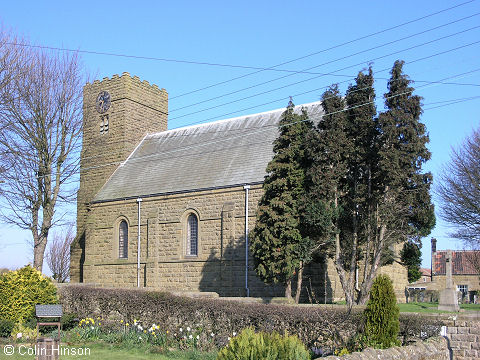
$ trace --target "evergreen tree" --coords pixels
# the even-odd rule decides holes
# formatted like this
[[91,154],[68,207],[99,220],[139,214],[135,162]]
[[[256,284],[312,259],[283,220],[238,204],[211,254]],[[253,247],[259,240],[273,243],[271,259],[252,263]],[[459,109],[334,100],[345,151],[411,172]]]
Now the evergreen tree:
[[[348,168],[348,161],[353,144],[346,132],[347,120],[347,115],[345,111],[346,104],[338,89],[338,85],[332,85],[322,96],[322,107],[325,114],[317,126],[317,131],[311,133],[306,142],[312,164],[307,172],[305,185],[306,189],[306,196],[302,205],[302,227],[305,235],[314,240],[314,250],[320,251],[334,257],[343,287],[348,287],[344,270],[348,261],[345,257],[346,253],[342,251],[345,245],[340,236],[340,220],[342,216],[342,205],[343,197],[346,192],[346,180]],[[348,302],[353,302],[352,291],[346,291]]]
[[365,333],[368,339],[369,344],[377,348],[386,348],[400,344],[398,339],[399,325],[399,309],[397,304],[392,282],[390,278],[386,275],[379,275],[375,280],[371,289],[371,296],[364,312],[365,320]]
[[[313,126],[304,110],[301,115],[294,113],[294,106],[291,100],[279,123],[279,135],[273,144],[274,156],[267,166],[267,174],[263,186],[264,193],[259,203],[255,227],[252,232],[252,240],[250,249],[254,258],[254,264],[257,275],[267,283],[281,283],[285,285],[285,296],[291,299],[291,283],[295,273],[303,267],[303,263],[308,262],[311,247],[309,238],[302,236],[300,225],[299,204],[304,195],[305,169],[309,166],[305,152],[304,139]],[[301,274],[297,277],[301,282]]]
[[420,270],[421,260],[421,253],[420,249],[418,245],[412,242],[406,242],[401,252],[401,260],[403,264],[407,266],[408,274],[408,280],[410,284],[420,279],[422,275]]
[[393,250],[396,244],[407,240],[416,241],[429,233],[435,222],[429,191],[431,182],[431,174],[421,172],[422,164],[431,157],[425,145],[428,141],[424,126],[419,120],[421,112],[421,97],[411,95],[413,90],[407,77],[402,72],[403,62],[397,61],[393,67],[385,96],[387,111],[376,117],[374,81],[372,69],[358,74],[354,85],[349,86],[345,98],[341,98],[337,87],[332,87],[323,95],[322,104],[326,114],[318,127],[318,133],[310,139],[312,166],[306,177],[306,202],[303,206],[304,225],[309,231],[317,234],[317,238],[309,236],[328,246],[330,254],[334,257],[336,269],[349,307],[355,303],[364,304],[368,299],[371,287],[380,266],[392,262],[394,255]]

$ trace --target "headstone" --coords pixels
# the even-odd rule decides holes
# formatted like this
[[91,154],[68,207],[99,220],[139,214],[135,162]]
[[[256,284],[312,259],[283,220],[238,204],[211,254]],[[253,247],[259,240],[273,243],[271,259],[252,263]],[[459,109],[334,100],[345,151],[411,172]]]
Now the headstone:
[[451,311],[459,312],[459,307],[458,300],[456,288],[454,287],[452,273],[452,261],[453,259],[451,250],[448,250],[446,256],[446,276],[445,289],[440,292],[439,297],[439,301],[438,310]]

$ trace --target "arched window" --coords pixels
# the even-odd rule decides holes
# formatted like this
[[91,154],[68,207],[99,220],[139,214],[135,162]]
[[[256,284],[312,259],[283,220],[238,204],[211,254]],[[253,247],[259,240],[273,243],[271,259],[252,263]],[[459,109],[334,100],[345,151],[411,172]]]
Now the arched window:
[[126,221],[122,220],[119,225],[119,242],[118,246],[119,250],[119,258],[128,258],[128,225]]
[[196,215],[192,213],[188,216],[187,223],[187,243],[186,250],[187,248],[186,254],[190,256],[197,256],[198,254],[198,219]]

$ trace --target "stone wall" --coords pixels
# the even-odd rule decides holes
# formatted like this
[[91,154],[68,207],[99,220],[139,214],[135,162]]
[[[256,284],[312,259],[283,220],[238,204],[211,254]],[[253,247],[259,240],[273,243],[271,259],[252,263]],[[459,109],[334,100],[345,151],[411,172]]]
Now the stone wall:
[[[140,227],[141,235],[141,286],[178,291],[214,291],[223,296],[245,296],[245,243],[244,239],[245,225],[245,192],[242,187],[142,198]],[[138,205],[135,199],[92,204],[87,218],[86,235],[87,239],[84,268],[84,282],[105,286],[123,287],[136,286],[137,273]],[[186,219],[191,212],[195,213],[199,219],[198,256],[186,256]],[[251,296],[283,296],[283,288],[279,286],[267,286],[256,277],[253,271],[253,259],[250,257],[249,286]],[[124,219],[128,223],[128,259],[118,259],[118,224]],[[256,206],[262,194],[261,185],[251,187],[249,198],[249,228],[254,226]]]
[[[245,296],[245,192],[242,186],[229,188],[150,197],[143,198],[141,205],[141,285],[154,288],[175,291],[199,291],[216,292],[223,296]],[[136,286],[137,276],[138,204],[134,199],[91,204],[86,224],[86,245],[84,269],[84,282],[105,286],[123,287]],[[328,260],[325,273],[325,264],[313,264],[306,268],[302,290],[303,301],[324,302],[327,294],[326,302],[337,301],[344,299],[342,288],[332,260]],[[283,286],[267,286],[257,278],[253,270],[253,258],[249,258],[249,282],[250,296],[265,297],[283,296]],[[199,220],[199,251],[196,257],[186,256],[186,219],[191,212],[195,213]],[[394,264],[382,268],[379,272],[389,274],[393,280],[399,301],[404,301],[404,288],[407,281],[407,272],[404,267]],[[128,259],[118,259],[118,225],[124,219],[128,225]],[[249,200],[249,229],[254,227],[256,210],[263,191],[261,185],[253,185],[250,191]]]
[[393,359],[400,360],[449,360],[450,356],[448,347],[448,343],[446,339],[442,337],[434,337],[424,342],[420,342],[412,345],[401,347],[394,347],[382,350],[380,349],[367,349],[362,352],[349,354],[341,357],[337,356],[329,356],[324,359],[333,360],[359,360],[378,359],[389,360]]
[[474,314],[463,314],[456,316],[450,316],[450,323],[446,328],[446,334],[449,340],[449,345],[452,351],[453,359],[457,360],[478,359],[480,358],[480,313]]
[[[468,291],[476,291],[480,290],[480,275],[452,275],[453,282],[455,286],[458,285],[468,285]],[[445,288],[446,275],[433,275],[433,282],[429,283],[428,286],[429,289],[441,290]]]

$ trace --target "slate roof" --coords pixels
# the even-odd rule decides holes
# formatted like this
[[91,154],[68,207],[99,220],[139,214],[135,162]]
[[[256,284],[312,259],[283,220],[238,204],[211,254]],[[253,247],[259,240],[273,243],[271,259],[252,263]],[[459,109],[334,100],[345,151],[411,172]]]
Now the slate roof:
[[63,310],[62,305],[35,305],[36,315],[36,317],[48,318],[57,317],[61,317],[63,314]]
[[[261,183],[264,179],[266,166],[273,156],[273,142],[278,133],[278,123],[285,108],[276,110],[198,125],[164,131],[146,136],[124,163],[120,165],[96,195],[93,201],[99,202],[198,190],[228,187],[237,185]],[[302,106],[306,109],[311,120],[318,123],[322,113],[321,102],[315,102],[296,106],[295,111],[300,113]]]
[[[473,264],[476,261],[480,261],[480,251],[452,251],[452,275],[477,275],[478,273]],[[447,250],[443,251],[438,251],[433,254],[433,275],[446,275],[446,258]]]

